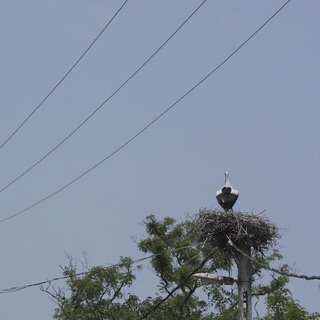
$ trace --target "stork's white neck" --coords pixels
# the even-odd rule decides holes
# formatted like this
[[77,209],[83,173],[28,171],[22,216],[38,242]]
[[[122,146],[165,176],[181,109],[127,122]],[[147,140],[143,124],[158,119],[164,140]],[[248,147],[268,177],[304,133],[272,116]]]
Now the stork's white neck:
[[231,186],[231,184],[229,178],[229,174],[227,170],[225,173],[225,185]]

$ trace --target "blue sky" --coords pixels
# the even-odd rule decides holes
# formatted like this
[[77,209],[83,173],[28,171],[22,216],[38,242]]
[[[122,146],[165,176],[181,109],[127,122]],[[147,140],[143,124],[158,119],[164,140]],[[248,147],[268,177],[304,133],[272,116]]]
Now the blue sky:
[[[86,251],[90,265],[116,263],[119,256],[142,257],[131,238],[144,232],[140,222],[151,212],[159,218],[169,215],[180,221],[188,214],[196,214],[201,207],[216,208],[215,192],[223,183],[223,171],[229,170],[232,184],[241,192],[235,209],[257,213],[266,210],[266,216],[284,231],[279,243],[285,262],[304,274],[319,275],[320,259],[317,254],[319,216],[316,202],[320,171],[319,120],[320,116],[318,87],[320,46],[319,41],[320,22],[318,15],[320,4],[317,0],[292,1],[265,28],[219,70],[142,135],[109,160],[56,196],[13,219],[1,224],[1,289],[48,279],[61,275],[59,266],[67,263],[65,251],[78,259]],[[275,1],[208,1],[156,57],[75,134],[54,153],[22,178],[0,194],[1,219],[16,213],[55,191],[107,156],[171,105],[222,61],[272,15],[285,2]],[[0,151],[1,162],[0,187],[4,186],[53,148],[107,98],[160,46],[201,2],[192,0],[160,1],[130,0],[118,16],[71,74],[23,127]],[[123,2],[119,1],[49,0],[13,0],[0,3],[1,65],[1,93],[0,142],[5,140],[41,101],[79,57]],[[1,316],[6,319],[52,319],[54,304],[37,288],[1,296]],[[320,292],[317,283],[293,280],[290,287],[295,297],[311,311],[318,310]],[[141,293],[148,295],[148,287],[141,276]]]

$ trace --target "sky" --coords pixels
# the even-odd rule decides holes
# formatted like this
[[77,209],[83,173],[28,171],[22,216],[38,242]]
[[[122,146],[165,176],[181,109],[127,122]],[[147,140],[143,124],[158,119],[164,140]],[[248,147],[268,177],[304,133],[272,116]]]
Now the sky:
[[[217,208],[215,193],[224,183],[223,171],[229,170],[231,183],[241,192],[235,210],[258,213],[265,211],[265,215],[280,228],[282,235],[278,245],[284,257],[283,262],[293,266],[296,272],[308,275],[320,275],[320,259],[317,248],[320,238],[318,230],[320,221],[316,200],[320,184],[319,106],[320,4],[318,0],[292,1],[239,51],[210,77],[144,132],[120,151],[58,194],[11,219],[0,223],[1,259],[0,289],[23,285],[61,276],[60,266],[68,263],[66,253],[80,260],[85,252],[90,265],[109,265],[118,261],[119,256],[144,257],[131,238],[143,236],[142,220],[151,213],[160,219],[168,215],[182,222],[187,215],[197,214],[201,208]],[[257,1],[220,1],[208,0],[159,53],[73,135],[54,152],[28,173],[0,193],[0,220],[15,214],[58,190],[109,155],[179,99],[226,58],[267,20],[285,2],[280,0]],[[0,190],[49,152],[112,94],[164,43],[201,2],[197,0],[129,0],[109,26],[70,74],[24,125],[0,150]],[[125,1],[79,0],[12,0],[0,2],[1,71],[0,120],[0,143],[4,142],[49,93],[77,60]],[[36,287],[0,296],[1,317],[8,320],[51,319],[55,304]],[[294,297],[310,311],[319,311],[320,283],[292,279],[290,286]],[[143,275],[139,277],[138,291],[147,296],[151,291]]]

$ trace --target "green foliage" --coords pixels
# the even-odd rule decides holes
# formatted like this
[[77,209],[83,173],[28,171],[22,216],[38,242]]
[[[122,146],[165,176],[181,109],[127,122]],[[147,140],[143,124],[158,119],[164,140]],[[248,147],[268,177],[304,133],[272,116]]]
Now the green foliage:
[[133,273],[131,259],[129,258],[121,258],[118,267],[108,268],[98,266],[92,268],[81,276],[76,273],[76,267],[71,260],[69,266],[64,269],[64,275],[68,277],[66,282],[69,290],[68,296],[62,289],[56,290],[54,287],[52,292],[42,289],[50,294],[51,298],[56,302],[58,306],[55,310],[54,319],[61,319],[75,320],[88,319],[113,319],[109,317],[114,313],[113,308],[116,308],[118,302],[125,297],[122,288],[131,286],[135,278]]
[[[309,313],[305,308],[301,307],[298,301],[294,299],[291,292],[286,286],[290,279],[286,276],[281,275],[277,277],[274,276],[269,286],[265,286],[266,296],[266,303],[268,314],[262,320],[284,320],[288,319],[303,320],[320,319],[320,313]],[[286,273],[290,271],[288,265],[283,265],[280,269],[281,272]]]
[[167,292],[176,285],[183,283],[183,288],[193,288],[197,282],[192,278],[186,279],[193,271],[196,268],[200,265],[202,261],[206,260],[208,264],[204,265],[199,272],[213,272],[219,269],[227,269],[230,265],[229,257],[224,256],[221,252],[212,248],[207,248],[199,250],[199,243],[195,244],[193,240],[193,224],[189,222],[177,223],[173,218],[164,218],[163,221],[158,221],[154,215],[149,215],[144,222],[147,233],[147,238],[140,241],[138,245],[139,249],[143,252],[155,255],[150,262],[153,268],[160,280],[162,292]]
[[[110,268],[99,266],[88,269],[85,273],[77,274],[76,266],[71,260],[63,272],[66,277],[67,290],[52,288],[43,289],[57,305],[54,315],[55,320],[144,320],[237,320],[237,289],[235,285],[230,287],[212,283],[200,283],[193,278],[193,273],[204,272],[213,273],[231,271],[233,267],[233,257],[199,241],[195,235],[194,224],[189,221],[178,223],[172,218],[168,217],[158,221],[154,215],[149,215],[144,222],[146,236],[138,242],[138,248],[144,253],[153,255],[150,261],[151,267],[158,279],[158,292],[150,293],[150,297],[142,300],[136,295],[126,293],[136,279],[135,275],[141,267],[134,268],[131,258],[121,258],[118,265]],[[253,264],[253,297],[264,299],[266,306],[266,314],[261,318],[255,318],[255,320],[320,320],[320,313],[308,313],[293,297],[287,286],[289,278],[284,275],[272,275],[272,280],[266,284],[255,285],[256,281],[261,279],[266,272],[257,264]],[[278,251],[273,251],[269,256],[255,255],[255,259],[265,265],[282,258]],[[289,271],[288,265],[283,265],[280,270],[285,273]]]

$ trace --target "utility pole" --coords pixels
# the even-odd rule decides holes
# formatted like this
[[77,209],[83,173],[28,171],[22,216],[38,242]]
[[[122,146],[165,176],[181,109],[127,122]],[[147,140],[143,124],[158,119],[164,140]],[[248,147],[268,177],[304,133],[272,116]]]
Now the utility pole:
[[[228,277],[224,276],[220,276],[216,274],[202,273],[197,273],[192,275],[197,279],[207,282],[220,284],[223,285],[232,285],[237,282],[238,286],[238,316],[237,320],[252,320],[252,294],[251,289],[252,269],[251,260],[247,257],[239,252],[237,252],[235,256],[235,260],[237,265],[238,271],[238,280]],[[251,249],[249,245],[245,244],[239,246],[241,251],[250,257],[251,255]]]
[[[252,320],[252,294],[251,289],[252,273],[252,269],[251,260],[247,257],[241,253],[237,252],[235,258],[238,270],[238,320]],[[238,244],[239,249],[248,256],[251,256],[251,249],[248,244],[242,243],[244,244]]]

